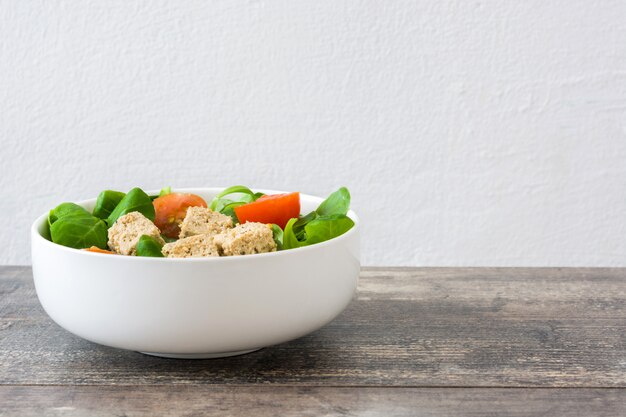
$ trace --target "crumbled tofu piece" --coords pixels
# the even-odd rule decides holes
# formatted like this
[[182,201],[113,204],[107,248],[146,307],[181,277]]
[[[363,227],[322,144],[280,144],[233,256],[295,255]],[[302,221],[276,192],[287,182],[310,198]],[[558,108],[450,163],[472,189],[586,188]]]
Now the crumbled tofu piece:
[[222,255],[227,256],[243,255],[270,252],[276,251],[276,244],[273,238],[273,233],[270,225],[261,223],[251,222],[241,224],[232,229],[227,230],[215,236],[215,242],[219,248]]
[[108,229],[108,246],[113,252],[125,255],[135,255],[137,243],[142,235],[147,235],[153,237],[162,244],[165,243],[160,234],[160,231],[155,224],[139,212],[131,212],[118,218],[116,222]]
[[219,256],[218,246],[215,244],[213,236],[209,235],[195,235],[189,237],[180,239],[174,242],[165,244],[163,247],[162,252],[164,256],[173,258],[206,257]]
[[180,230],[179,238],[184,238],[196,235],[209,235],[213,236],[218,234],[233,227],[233,222],[231,217],[204,207],[197,207],[193,206],[188,208],[184,219],[180,226],[181,232]]

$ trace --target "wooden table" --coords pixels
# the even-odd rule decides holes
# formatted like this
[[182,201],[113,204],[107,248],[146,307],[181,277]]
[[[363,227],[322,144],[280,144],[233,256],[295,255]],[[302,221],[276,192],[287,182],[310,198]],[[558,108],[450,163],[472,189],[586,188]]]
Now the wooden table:
[[326,327],[301,339],[239,357],[198,361],[162,359],[96,345],[73,336],[53,323],[45,314],[36,299],[29,267],[0,267],[0,416],[130,416],[145,415],[162,416],[297,415],[398,416],[515,415],[626,416],[626,269],[412,268],[363,268],[356,298],[342,315]]

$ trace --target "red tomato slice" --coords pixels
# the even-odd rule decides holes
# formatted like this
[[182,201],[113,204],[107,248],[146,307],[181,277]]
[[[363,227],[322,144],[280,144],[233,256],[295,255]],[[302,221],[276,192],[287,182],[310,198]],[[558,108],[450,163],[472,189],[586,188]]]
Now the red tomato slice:
[[188,207],[195,206],[207,207],[207,204],[199,195],[178,193],[172,193],[156,198],[153,202],[155,210],[155,224],[160,230],[163,235],[172,238],[177,238],[180,232],[180,224],[185,218]]
[[299,217],[300,211],[300,200],[298,192],[284,194],[266,195],[261,197],[255,201],[241,206],[235,207],[234,211],[241,224],[248,222],[273,223],[284,229],[289,219]]

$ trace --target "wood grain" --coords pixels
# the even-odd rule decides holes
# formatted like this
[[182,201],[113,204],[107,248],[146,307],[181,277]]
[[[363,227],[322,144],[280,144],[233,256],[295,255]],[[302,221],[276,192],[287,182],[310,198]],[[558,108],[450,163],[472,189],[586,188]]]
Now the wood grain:
[[394,387],[626,387],[626,270],[622,269],[408,268],[367,268],[363,270],[358,295],[342,315],[323,329],[300,339],[243,356],[225,359],[194,361],[160,359],[92,344],[70,334],[57,326],[45,315],[35,296],[30,269],[23,267],[5,267],[0,270],[0,385],[117,385],[148,386],[273,384],[277,386]]
[[176,385],[167,387],[163,386],[72,386],[0,387],[1,416],[5,417],[87,416],[93,417],[116,416],[246,416],[366,416],[370,417],[407,416],[550,416],[565,415],[575,417],[605,416],[620,417],[626,414],[626,391],[619,389],[520,389],[433,388],[380,388],[249,386]]

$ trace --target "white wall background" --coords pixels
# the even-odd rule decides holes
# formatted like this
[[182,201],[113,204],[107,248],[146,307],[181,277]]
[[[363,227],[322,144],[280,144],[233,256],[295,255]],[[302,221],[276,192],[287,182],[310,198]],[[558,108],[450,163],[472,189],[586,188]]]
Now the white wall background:
[[0,264],[29,264],[28,226],[36,216],[60,202],[92,197],[104,188],[122,189],[243,184],[324,195],[345,184],[353,192],[353,206],[363,217],[363,263],[370,265],[626,265],[626,2],[577,0],[495,1],[273,1],[47,1],[1,0],[0,19]]

